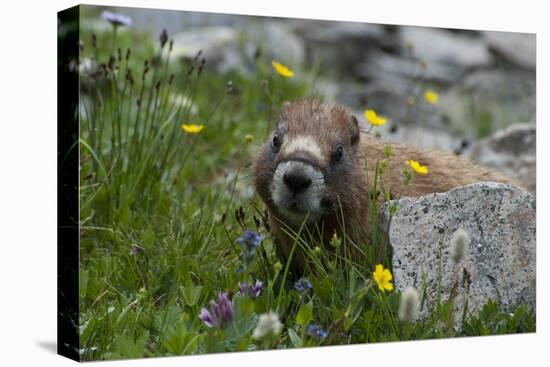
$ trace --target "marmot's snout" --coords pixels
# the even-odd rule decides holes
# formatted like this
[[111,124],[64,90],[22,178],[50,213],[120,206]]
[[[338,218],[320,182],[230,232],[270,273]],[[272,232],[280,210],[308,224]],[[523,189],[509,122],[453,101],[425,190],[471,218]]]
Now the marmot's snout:
[[292,159],[279,163],[275,171],[271,187],[271,191],[273,202],[278,209],[294,221],[300,223],[306,218],[310,221],[317,220],[321,215],[321,201],[323,193],[325,189],[325,180],[321,171],[311,163],[304,159]]
[[293,194],[295,197],[299,193],[306,191],[311,185],[312,181],[311,177],[307,175],[302,171],[296,168],[289,170],[283,174],[283,180],[287,187]]

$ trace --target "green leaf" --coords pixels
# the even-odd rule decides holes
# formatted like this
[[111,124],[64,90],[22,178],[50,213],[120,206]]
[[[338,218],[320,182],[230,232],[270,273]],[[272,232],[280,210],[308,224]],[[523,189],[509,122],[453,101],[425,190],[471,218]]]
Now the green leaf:
[[202,287],[203,286],[196,286],[192,283],[190,279],[188,279],[184,287],[181,287],[181,293],[186,305],[193,307],[198,301],[201,295]]
[[131,335],[124,334],[119,336],[116,340],[117,349],[122,358],[139,358],[144,356],[145,346],[145,342],[148,338],[149,334],[146,330],[138,339],[134,339]]
[[257,323],[258,318],[254,311],[255,307],[254,301],[247,296],[238,293],[234,295],[233,300],[234,312],[233,319],[225,330],[225,337],[226,341],[235,341],[243,339],[246,335],[250,333]]
[[233,296],[233,302],[235,313],[235,318],[245,318],[254,312],[255,308],[254,301],[248,296],[238,293]]
[[303,342],[301,338],[299,337],[294,329],[288,329],[288,334],[293,347],[298,348],[302,347]]
[[315,290],[315,294],[320,298],[323,303],[327,303],[331,301],[331,298],[335,293],[333,281],[330,277],[326,277],[320,281],[316,279],[312,279],[313,289]]
[[310,322],[312,318],[312,314],[313,306],[312,301],[302,305],[299,310],[296,316],[296,322],[300,325],[304,327]]
[[167,336],[163,341],[163,345],[169,353],[175,355],[188,354],[192,354],[196,350],[199,338],[192,332],[191,332],[186,329],[184,321],[179,321],[174,328],[170,328],[167,334]]
[[345,313],[344,329],[349,330],[353,324],[359,317],[363,309],[363,305],[362,300],[366,295],[368,291],[372,286],[372,281],[367,281],[366,283],[351,295],[348,307]]
[[389,212],[390,216],[394,216],[397,211],[398,203],[399,202],[395,201],[390,205]]

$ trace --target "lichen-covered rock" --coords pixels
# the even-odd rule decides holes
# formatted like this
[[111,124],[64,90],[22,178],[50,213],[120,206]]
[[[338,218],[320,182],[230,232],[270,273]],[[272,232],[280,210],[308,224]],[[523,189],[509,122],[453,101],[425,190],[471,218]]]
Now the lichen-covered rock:
[[[490,299],[495,300],[503,310],[508,311],[515,305],[526,304],[535,308],[535,295],[536,207],[535,198],[531,193],[509,185],[485,182],[459,187],[445,193],[432,194],[417,198],[403,198],[398,201],[398,209],[390,223],[388,237],[393,250],[392,262],[395,288],[402,290],[411,285],[417,287],[422,295],[424,288],[426,297],[421,315],[425,315],[434,307],[439,296],[444,301],[454,294],[455,328],[462,316],[466,299],[468,300],[468,309],[475,313]],[[450,242],[452,234],[460,228],[466,230],[471,240],[465,258],[456,265],[450,258]],[[391,202],[385,205],[381,220],[383,227],[387,228]]]

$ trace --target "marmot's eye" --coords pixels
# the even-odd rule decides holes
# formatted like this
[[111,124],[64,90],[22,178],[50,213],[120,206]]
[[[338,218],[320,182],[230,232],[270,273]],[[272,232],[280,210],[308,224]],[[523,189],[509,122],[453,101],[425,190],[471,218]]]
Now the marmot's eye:
[[338,146],[334,152],[333,153],[332,158],[333,162],[337,162],[341,160],[343,155],[343,150],[342,146]]
[[273,138],[272,142],[272,146],[275,151],[279,151],[278,150],[280,147],[280,140],[277,134]]

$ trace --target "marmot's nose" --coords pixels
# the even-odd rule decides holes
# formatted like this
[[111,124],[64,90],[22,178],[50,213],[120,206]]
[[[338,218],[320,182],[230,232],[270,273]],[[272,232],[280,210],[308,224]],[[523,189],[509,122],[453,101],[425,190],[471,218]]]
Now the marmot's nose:
[[288,172],[283,175],[283,181],[292,192],[296,194],[307,189],[311,185],[312,181],[308,176],[300,172]]

